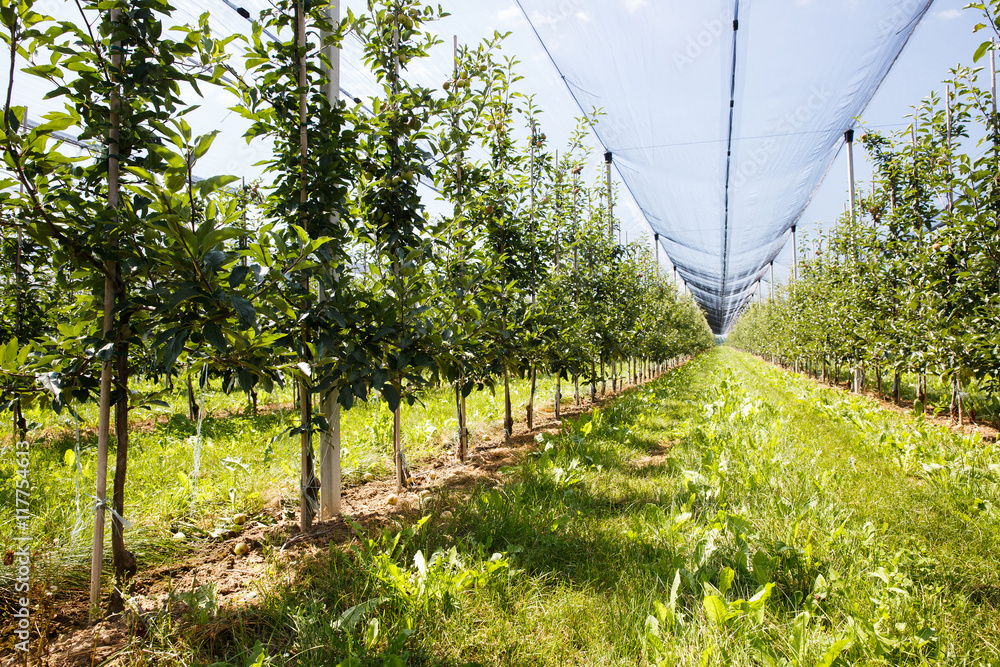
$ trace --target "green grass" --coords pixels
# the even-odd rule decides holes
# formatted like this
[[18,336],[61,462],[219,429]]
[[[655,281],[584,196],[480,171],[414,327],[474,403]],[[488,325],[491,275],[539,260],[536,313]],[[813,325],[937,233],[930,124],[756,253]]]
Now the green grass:
[[134,664],[345,665],[947,665],[1000,665],[1000,461],[994,445],[880,409],[870,400],[827,389],[722,347],[615,402],[603,412],[567,424],[562,435],[542,438],[537,451],[507,471],[506,484],[461,495],[445,490],[423,521],[381,534],[358,533],[351,545],[334,545],[302,563],[292,584],[273,552],[274,576],[258,582],[262,602],[253,608],[219,611],[215,618],[149,639]]
[[[966,380],[963,384],[963,418],[965,425],[969,423],[970,414],[974,414],[977,422],[997,426],[1000,422],[1000,397],[978,383]],[[951,384],[934,375],[928,375],[926,379],[927,385],[927,403],[925,407],[928,413],[937,416],[948,416],[951,411],[952,388]],[[917,397],[917,374],[903,373],[900,379],[900,403],[912,406]],[[827,380],[833,381],[848,389],[853,381],[851,368],[841,368],[839,377],[834,378],[834,368],[827,366]],[[882,379],[882,395],[885,400],[892,400],[893,373],[883,370]],[[876,378],[872,375],[873,371],[870,367],[866,369],[870,376],[866,378],[865,390],[874,393],[877,388]],[[804,375],[807,370],[803,367],[799,369]],[[817,378],[822,374],[817,371]]]
[[[201,426],[187,418],[187,398],[180,383],[163,397],[168,406],[133,410],[125,516],[135,527],[126,532],[126,541],[144,565],[152,566],[194,546],[217,525],[229,525],[228,517],[237,512],[253,513],[274,499],[297,506],[299,441],[286,432],[297,425],[298,413],[292,407],[292,389],[259,396],[259,416],[250,416],[244,393],[225,394],[212,385],[196,397],[204,406]],[[95,484],[97,408],[91,403],[78,408],[80,436],[77,441],[75,417],[67,410],[58,415],[35,408],[26,412],[31,444],[32,519],[29,532],[44,554],[45,578],[86,581],[92,537],[92,508]],[[346,485],[389,475],[392,468],[392,416],[384,402],[374,399],[342,413],[342,467]],[[453,390],[439,389],[425,393],[417,405],[403,407],[403,441],[411,466],[452,450],[457,428]],[[16,530],[14,518],[14,461],[9,420],[5,420],[0,435],[0,507],[0,541],[10,545]],[[503,417],[503,388],[495,394],[488,391],[471,394],[467,402],[467,418],[473,443]],[[529,382],[514,378],[511,389],[516,419],[523,421]],[[540,404],[551,403],[555,379],[541,376],[536,400]],[[180,530],[194,540],[186,545],[172,542],[169,537]],[[115,457],[112,438],[108,491],[110,499]],[[139,393],[149,393],[162,388],[137,383]],[[195,476],[195,445],[200,449],[199,471]],[[0,585],[7,589],[8,573],[0,570]]]

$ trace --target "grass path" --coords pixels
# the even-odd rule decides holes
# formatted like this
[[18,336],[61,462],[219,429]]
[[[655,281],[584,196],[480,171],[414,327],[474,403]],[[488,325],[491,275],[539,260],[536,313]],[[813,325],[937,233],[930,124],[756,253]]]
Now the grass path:
[[[275,588],[229,647],[258,645],[279,663],[322,664],[530,665],[993,665],[1000,657],[998,480],[1000,469],[992,446],[880,410],[872,402],[825,389],[723,347],[621,399],[605,411],[566,425],[561,436],[541,438],[536,451],[508,470],[504,486],[442,497],[424,522],[382,535],[361,536],[353,545],[335,545],[308,565],[293,584]],[[254,656],[218,652],[239,666]]]
[[743,665],[795,666],[948,664],[989,667],[1000,664],[1000,460],[994,446],[879,409],[874,402],[824,388],[723,347],[619,399],[604,410],[566,423],[560,435],[539,436],[537,446],[504,471],[502,486],[437,490],[423,519],[378,534],[355,527],[354,537],[307,553],[264,548],[271,573],[257,582],[259,604],[237,609],[213,609],[210,590],[195,598],[184,620],[156,627],[130,664],[315,665]]

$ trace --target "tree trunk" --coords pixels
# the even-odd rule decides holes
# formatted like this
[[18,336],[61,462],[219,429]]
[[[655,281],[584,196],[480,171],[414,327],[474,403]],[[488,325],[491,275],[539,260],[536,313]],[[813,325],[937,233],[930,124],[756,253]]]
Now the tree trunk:
[[188,412],[189,419],[193,422],[197,422],[200,414],[200,409],[197,401],[195,397],[195,393],[193,389],[193,384],[189,368],[186,377]]
[[964,409],[962,393],[961,376],[956,373],[955,382],[956,386],[958,417],[958,423],[959,427],[964,427]]
[[597,391],[596,366],[595,362],[592,359],[591,368],[591,377],[592,375],[591,383],[590,396],[592,404],[596,403]]
[[526,421],[529,432],[534,430],[533,410],[534,406],[537,383],[537,369],[533,363],[530,372],[530,390],[529,397],[526,408]]
[[951,385],[951,396],[949,414],[951,419],[957,421],[957,400],[958,396],[957,375],[953,375]]
[[315,475],[314,452],[312,442],[312,402],[308,386],[304,381],[299,381],[299,390],[300,425],[302,429],[300,436],[300,460],[301,466],[300,489],[300,528],[303,533],[309,530],[315,518],[319,505],[319,483]]
[[554,408],[555,418],[558,423],[561,417],[561,373],[557,372],[555,385],[554,404]]
[[22,411],[20,399],[18,399],[14,402],[13,413],[13,432],[19,435],[19,441],[26,441],[27,437],[27,423]]
[[510,389],[509,372],[507,361],[505,360],[503,365],[505,402],[504,423],[505,441],[508,441],[512,435],[514,422],[512,414],[512,406]]
[[461,377],[456,383],[456,408],[458,424],[458,438],[456,455],[459,461],[464,462],[467,460],[468,452],[468,439],[466,421],[465,403],[463,393],[462,382]]
[[581,402],[580,388],[579,375],[575,373],[573,377],[574,385],[574,399],[575,405],[580,406]]
[[[401,491],[410,485],[410,476],[404,450],[402,443],[401,424],[401,402],[393,413],[393,448],[397,487],[397,491]],[[401,398],[402,394],[401,383],[397,382],[396,386],[398,394]]]
[[[113,482],[112,551],[115,574],[115,587],[112,592],[109,603],[109,612],[118,614],[124,610],[123,594],[128,591],[128,580],[138,571],[135,557],[125,546],[123,532],[125,528],[120,518],[124,516],[124,496],[127,473],[129,442],[129,370],[128,361],[129,343],[122,341],[116,347],[117,360],[116,383],[118,387],[124,394],[115,405],[115,425],[117,445],[116,452],[116,465]],[[128,326],[128,319],[125,315],[121,324],[122,329]]]

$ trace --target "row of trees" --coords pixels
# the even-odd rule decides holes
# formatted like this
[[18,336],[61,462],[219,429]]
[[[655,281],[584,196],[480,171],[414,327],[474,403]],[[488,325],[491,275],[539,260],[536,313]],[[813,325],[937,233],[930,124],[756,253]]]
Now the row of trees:
[[[917,378],[917,400],[926,403],[926,376],[937,375],[952,386],[954,416],[962,420],[962,383],[974,380],[995,391],[1000,385],[1000,126],[992,91],[978,87],[978,70],[960,68],[953,70],[944,96],[933,94],[914,109],[910,128],[887,136],[870,131],[861,138],[875,164],[873,191],[857,200],[857,215],[846,214],[831,233],[820,236],[818,252],[801,266],[800,279],[779,290],[777,299],[749,307],[728,340],[735,346],[790,363],[805,364],[825,375],[828,369],[846,368],[852,372],[856,391],[872,376],[876,390],[883,393],[883,373],[892,376],[890,392],[899,400],[901,376],[910,372]],[[990,26],[997,31],[996,6],[976,5],[989,16]],[[992,47],[987,41],[976,55],[978,60]]]
[[[206,14],[197,25],[168,31],[172,9],[164,0],[81,1],[78,21],[58,22],[34,12],[34,0],[17,0],[0,11],[12,64],[0,137],[6,175],[0,181],[4,258],[3,332],[11,341],[0,349],[0,392],[22,438],[26,405],[71,406],[96,400],[99,412],[92,603],[98,603],[105,511],[111,508],[113,561],[119,582],[136,570],[122,537],[130,411],[158,397],[136,393],[132,377],[184,376],[188,387],[220,375],[227,390],[254,392],[294,381],[300,408],[302,527],[310,526],[320,505],[313,441],[320,440],[324,514],[339,512],[339,411],[377,391],[395,412],[394,449],[398,484],[405,486],[408,475],[400,434],[400,410],[430,384],[453,383],[460,426],[457,454],[467,454],[464,401],[469,392],[503,384],[506,391],[506,429],[511,430],[510,374],[550,372],[575,383],[617,382],[626,364],[636,380],[661,363],[712,346],[711,332],[693,301],[681,298],[645,248],[613,243],[612,192],[600,179],[587,184],[586,123],[561,156],[550,148],[531,100],[516,92],[517,62],[501,55],[502,34],[474,47],[456,48],[454,76],[437,91],[414,85],[404,74],[439,42],[426,28],[441,12],[411,0],[372,0],[364,13],[339,17],[336,6],[280,0],[254,21],[248,37],[212,35]],[[247,136],[272,143],[267,186],[236,187],[234,177],[198,171],[217,133],[196,136],[184,118],[205,86],[225,87],[251,126]],[[381,93],[363,103],[337,99],[338,47],[349,33],[359,37]],[[64,107],[35,124],[17,103],[20,77],[42,80]],[[432,183],[452,213],[431,218],[417,189]],[[59,138],[69,133],[95,153],[81,158]],[[109,450],[115,457],[112,503],[105,503]]]

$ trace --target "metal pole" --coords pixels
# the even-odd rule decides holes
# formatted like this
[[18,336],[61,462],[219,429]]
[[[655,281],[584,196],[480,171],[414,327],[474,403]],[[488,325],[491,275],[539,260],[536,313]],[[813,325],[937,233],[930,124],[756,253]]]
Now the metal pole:
[[946,88],[946,138],[948,154],[947,161],[947,168],[949,180],[948,199],[948,207],[949,213],[953,211],[954,200],[952,153],[952,141],[953,127],[951,97],[951,89],[949,84]]
[[798,257],[797,238],[796,234],[797,230],[796,226],[792,226],[792,231],[793,259],[793,281],[798,281]]
[[[555,217],[555,262],[554,267],[556,276],[559,274],[561,260],[560,256],[561,248],[561,240],[560,236],[561,232],[559,213],[561,213],[561,203],[559,195],[559,191],[557,187],[554,192],[556,214]],[[559,151],[556,149],[554,162],[557,174],[557,178],[561,180],[562,176],[559,170]]]
[[769,280],[770,290],[770,300],[773,301],[775,296],[774,291],[774,265],[773,260],[770,264],[770,276]]
[[[320,433],[320,520],[329,521],[341,513],[341,422],[340,405],[335,392],[321,398],[320,411],[330,428]],[[331,106],[336,107],[340,99],[340,49],[331,44],[324,47],[324,54],[328,63],[326,67],[327,80],[324,86],[324,92]],[[332,26],[340,24],[340,0],[330,0],[326,10],[327,19]],[[321,302],[329,298],[321,284],[319,296]],[[339,221],[338,213],[332,213],[331,222],[336,225]]]
[[[995,52],[991,46],[990,53],[991,83],[992,111],[995,118],[997,111],[996,88],[996,63]],[[995,46],[995,40],[993,40],[991,45]]]
[[996,47],[996,40],[991,40],[990,47],[990,97],[993,108],[993,114],[990,118],[990,131],[993,136],[993,154],[994,160],[997,156],[998,150],[998,144],[1000,144],[1000,137],[997,132],[997,66],[996,51],[992,50]]
[[852,226],[856,223],[856,202],[854,152],[853,148],[854,140],[854,130],[850,129],[846,131],[845,136],[848,152],[849,189],[850,195],[850,210]]
[[654,241],[655,255],[657,268],[658,272],[660,267],[659,252],[659,233],[654,233]]
[[614,223],[613,206],[612,169],[613,157],[612,152],[608,151],[605,154],[608,203],[609,229],[609,239],[614,241]]

